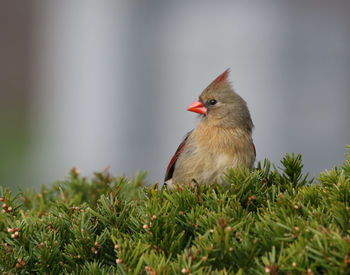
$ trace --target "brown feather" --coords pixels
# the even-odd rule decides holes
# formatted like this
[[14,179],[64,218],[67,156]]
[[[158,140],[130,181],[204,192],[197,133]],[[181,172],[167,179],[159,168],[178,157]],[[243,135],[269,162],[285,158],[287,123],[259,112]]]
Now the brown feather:
[[[186,145],[182,151],[177,157],[172,173],[172,185],[177,184],[191,184],[194,180],[200,184],[209,184],[215,182],[221,183],[223,175],[227,168],[235,168],[242,166],[252,168],[255,160],[255,151],[252,139],[252,130],[254,126],[246,103],[238,94],[234,92],[228,80],[228,76],[229,70],[227,70],[216,78],[201,94],[199,98],[207,109],[207,114],[202,116],[198,125],[188,137],[186,141]],[[214,99],[216,103],[210,104]]]

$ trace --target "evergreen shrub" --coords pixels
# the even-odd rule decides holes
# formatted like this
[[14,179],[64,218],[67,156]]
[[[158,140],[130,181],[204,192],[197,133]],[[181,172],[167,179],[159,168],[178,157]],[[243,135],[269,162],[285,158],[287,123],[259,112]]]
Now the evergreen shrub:
[[80,176],[78,170],[72,169],[66,179],[49,187],[42,187],[41,192],[21,191],[14,194],[0,186],[0,270],[5,274],[240,274],[350,274],[350,146],[347,146],[348,152],[346,161],[334,169],[322,172],[315,182],[302,173],[303,163],[300,155],[285,155],[279,169],[266,160],[251,171],[245,169],[229,170],[225,176],[226,186],[212,185],[178,186],[175,190],[145,185],[144,174],[138,174],[131,180],[124,177],[113,178],[106,170],[97,174],[90,180]]

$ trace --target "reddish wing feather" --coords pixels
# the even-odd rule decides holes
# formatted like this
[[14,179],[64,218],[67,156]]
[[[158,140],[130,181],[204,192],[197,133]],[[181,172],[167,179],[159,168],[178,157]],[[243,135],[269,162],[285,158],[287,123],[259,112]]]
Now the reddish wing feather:
[[255,157],[256,155],[256,149],[254,144],[253,142],[253,146]]
[[178,158],[185,148],[186,142],[192,131],[188,132],[190,133],[187,133],[183,140],[177,149],[168,166],[166,171],[165,180],[166,181],[172,178],[173,172],[174,172],[175,164]]

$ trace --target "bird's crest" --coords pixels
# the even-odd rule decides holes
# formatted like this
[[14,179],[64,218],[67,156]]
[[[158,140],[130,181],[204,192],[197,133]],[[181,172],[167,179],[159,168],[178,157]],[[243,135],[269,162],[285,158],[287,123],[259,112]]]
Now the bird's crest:
[[227,69],[214,80],[211,84],[212,85],[219,84],[217,83],[225,82],[227,81],[230,70],[230,68]]

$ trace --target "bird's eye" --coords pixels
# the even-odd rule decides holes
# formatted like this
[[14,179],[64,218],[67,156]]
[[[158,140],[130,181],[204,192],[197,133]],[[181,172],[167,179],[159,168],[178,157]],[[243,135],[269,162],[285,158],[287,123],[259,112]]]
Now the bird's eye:
[[209,104],[212,105],[214,105],[218,102],[214,99],[210,99],[212,100],[209,100]]

